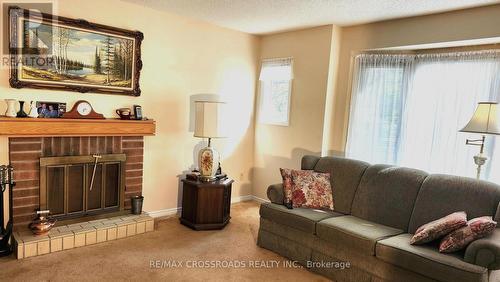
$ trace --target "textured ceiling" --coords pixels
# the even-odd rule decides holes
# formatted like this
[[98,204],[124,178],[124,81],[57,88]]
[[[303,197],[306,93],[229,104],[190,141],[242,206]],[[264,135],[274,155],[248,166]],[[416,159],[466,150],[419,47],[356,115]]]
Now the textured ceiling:
[[263,34],[329,24],[334,24],[342,26],[347,26],[383,20],[436,13],[441,12],[499,3],[500,0],[122,0],[140,5],[162,10],[212,23],[221,26],[253,34]]

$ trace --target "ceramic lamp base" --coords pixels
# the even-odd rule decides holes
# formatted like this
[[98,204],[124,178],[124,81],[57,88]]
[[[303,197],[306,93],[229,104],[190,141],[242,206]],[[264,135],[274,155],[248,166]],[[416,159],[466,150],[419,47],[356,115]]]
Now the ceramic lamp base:
[[216,179],[215,175],[217,171],[219,162],[219,153],[209,146],[200,150],[199,155],[199,170],[200,174],[199,179],[202,181],[212,181]]

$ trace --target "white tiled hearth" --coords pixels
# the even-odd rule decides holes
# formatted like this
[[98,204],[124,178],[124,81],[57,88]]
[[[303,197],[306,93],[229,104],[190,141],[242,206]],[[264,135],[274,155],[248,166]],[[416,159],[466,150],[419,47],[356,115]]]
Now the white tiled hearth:
[[14,232],[16,259],[20,259],[42,255],[74,248],[86,246],[137,235],[147,232],[154,231],[154,221],[152,217],[143,214],[141,215],[127,215],[114,217],[67,225],[58,226],[53,228],[48,235],[40,236],[35,236],[29,230]]

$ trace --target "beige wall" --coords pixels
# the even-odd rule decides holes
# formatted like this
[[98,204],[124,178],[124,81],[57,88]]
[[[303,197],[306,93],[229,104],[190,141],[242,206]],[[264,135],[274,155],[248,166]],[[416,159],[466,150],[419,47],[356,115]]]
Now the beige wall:
[[[15,90],[8,87],[8,70],[0,69],[0,99],[11,98],[26,100],[48,100],[66,102],[70,105],[78,99],[88,99],[99,112],[111,118],[116,108],[142,104],[146,116],[157,120],[157,137],[145,137],[144,180],[145,210],[153,211],[174,208],[179,205],[179,189],[178,176],[194,165],[193,149],[199,142],[189,131],[189,96],[201,93],[219,93],[228,100],[232,117],[229,126],[230,138],[213,141],[223,156],[223,169],[236,180],[233,190],[233,197],[252,194],[264,199],[267,186],[280,181],[278,167],[298,168],[303,154],[343,154],[349,105],[349,76],[352,55],[361,50],[495,37],[500,37],[500,5],[427,16],[388,21],[345,28],[340,28],[332,25],[259,37],[253,36],[117,0],[101,1],[86,1],[66,0],[58,2],[58,14],[124,28],[141,30],[145,36],[142,50],[144,66],[141,76],[142,97],[137,98],[96,94],[85,94],[27,89]],[[294,56],[294,74],[289,127],[254,123],[255,88],[259,59]],[[0,138],[0,163],[7,163],[7,138]],[[5,110],[5,104],[0,101],[0,113]]]
[[261,40],[261,58],[294,57],[294,76],[292,87],[290,119],[289,126],[268,125],[257,123],[255,134],[255,168],[253,176],[254,195],[261,198],[267,198],[265,193],[268,185],[280,182],[281,178],[279,172],[279,167],[296,168],[300,167],[300,160],[303,154],[320,154],[322,145],[323,125],[326,92],[328,81],[329,62],[332,30],[332,26],[325,26],[316,28],[265,36]]
[[349,81],[352,55],[362,50],[413,45],[426,44],[500,37],[500,5],[491,6],[432,15],[395,20],[381,22],[344,28],[342,30],[342,40],[339,57],[336,88],[334,96],[333,110],[329,119],[333,121],[330,127],[328,146],[326,150],[331,154],[343,154],[344,150],[348,123],[350,87]]
[[[70,107],[76,100],[83,99],[89,100],[97,111],[108,117],[114,117],[114,109],[140,103],[146,116],[157,121],[157,136],[145,138],[143,191],[145,198],[145,210],[154,211],[179,207],[179,191],[178,176],[193,165],[193,149],[200,140],[193,137],[193,133],[189,131],[189,108],[190,95],[201,93],[216,93],[225,97],[229,104],[230,114],[237,123],[229,124],[230,138],[214,141],[214,146],[218,148],[224,158],[222,163],[224,170],[236,180],[233,189],[233,197],[251,194],[252,189],[249,175],[253,162],[253,155],[254,126],[253,121],[255,86],[259,41],[258,37],[218,27],[171,14],[116,0],[98,1],[87,1],[65,0],[59,1],[57,14],[73,18],[82,18],[90,21],[128,29],[136,29],[142,31],[145,37],[142,48],[142,56],[144,67],[141,74],[141,82],[142,95],[137,98],[132,97],[25,89],[18,90],[9,88],[8,81],[8,71],[4,69],[0,70],[0,99],[11,98],[22,100],[43,100],[67,102]],[[0,163],[7,163],[7,138],[0,138]],[[0,113],[5,112],[5,103],[0,100]]]
[[280,182],[278,167],[298,168],[302,155],[309,153],[328,155],[343,155],[347,131],[349,107],[351,60],[354,54],[362,50],[459,41],[500,37],[500,5],[491,6],[432,15],[387,21],[344,28],[334,26],[327,26],[277,34],[262,37],[261,48],[261,58],[293,56],[295,58],[292,97],[291,123],[289,127],[256,124],[255,143],[255,171],[253,175],[254,195],[265,199],[265,190],[269,184]]

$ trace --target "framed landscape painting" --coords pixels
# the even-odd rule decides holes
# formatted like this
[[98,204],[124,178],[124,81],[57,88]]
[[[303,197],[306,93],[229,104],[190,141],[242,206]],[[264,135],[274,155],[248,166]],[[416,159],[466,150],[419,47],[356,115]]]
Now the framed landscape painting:
[[73,19],[35,12],[14,7],[9,8],[11,69],[10,80],[11,87],[18,88],[27,87],[31,88],[65,90],[81,92],[89,92],[140,96],[139,78],[142,65],[140,48],[143,38],[143,33],[88,22],[80,19]]

